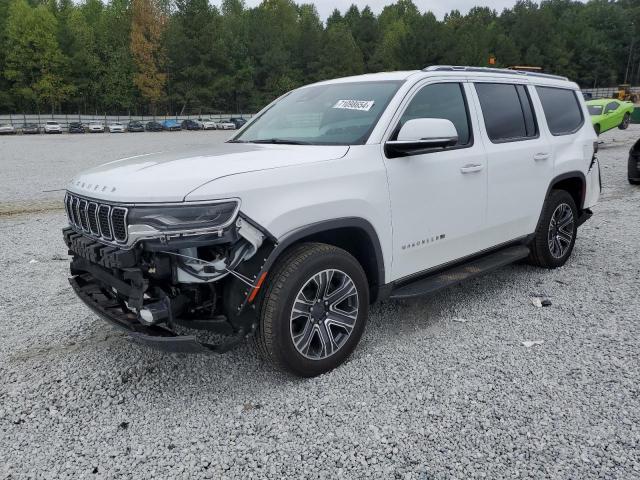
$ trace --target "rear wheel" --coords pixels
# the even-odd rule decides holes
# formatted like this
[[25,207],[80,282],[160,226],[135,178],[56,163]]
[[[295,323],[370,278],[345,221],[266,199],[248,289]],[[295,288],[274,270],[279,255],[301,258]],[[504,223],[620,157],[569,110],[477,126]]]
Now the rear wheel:
[[622,123],[618,126],[619,129],[624,130],[628,128],[630,123],[630,114],[625,112]]
[[269,285],[262,304],[260,328],[257,334],[257,344],[263,356],[280,368],[303,377],[312,377],[336,368],[351,354],[361,337],[368,317],[369,291],[366,276],[358,261],[346,251],[330,245],[314,243],[305,243],[291,248],[278,263],[268,281]]
[[530,246],[531,252],[529,259],[530,263],[545,268],[556,268],[564,265],[571,254],[574,246],[577,232],[577,208],[571,195],[563,190],[552,190],[544,204],[542,213],[532,242]]

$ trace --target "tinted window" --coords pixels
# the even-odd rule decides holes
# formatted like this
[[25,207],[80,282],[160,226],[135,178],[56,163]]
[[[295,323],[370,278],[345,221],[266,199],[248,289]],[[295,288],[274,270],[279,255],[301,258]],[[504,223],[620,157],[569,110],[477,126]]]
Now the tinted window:
[[598,105],[588,105],[587,107],[590,115],[598,115],[602,114],[603,107]]
[[440,118],[450,120],[456,128],[458,135],[458,146],[462,146],[469,145],[472,140],[465,98],[462,85],[458,83],[439,83],[425,86],[413,97],[402,116],[395,135],[406,121],[419,118]]
[[484,83],[479,83],[475,85],[478,95],[488,135],[492,141],[497,142],[530,138],[537,136],[537,130],[534,113],[526,87],[520,85]]
[[550,131],[554,135],[564,135],[573,133],[579,129],[583,123],[583,119],[582,110],[574,91],[566,89],[547,87],[536,87]]
[[616,110],[618,107],[618,103],[616,102],[609,102],[611,103],[607,104],[605,111],[605,113]]

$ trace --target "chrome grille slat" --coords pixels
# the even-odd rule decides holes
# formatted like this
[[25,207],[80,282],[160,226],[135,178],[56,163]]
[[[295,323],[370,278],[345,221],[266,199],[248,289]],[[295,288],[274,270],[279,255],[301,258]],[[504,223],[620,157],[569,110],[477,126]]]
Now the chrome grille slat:
[[84,199],[80,199],[78,206],[80,225],[84,232],[88,232],[89,230],[87,211],[88,202]]
[[127,235],[126,225],[126,221],[127,209],[120,207],[113,207],[111,213],[111,222],[113,235],[115,240],[121,242],[126,241]]
[[107,240],[112,240],[113,238],[110,219],[110,214],[111,208],[109,205],[101,204],[98,209],[98,221],[100,228],[101,236]]
[[96,236],[100,236],[99,224],[98,223],[97,214],[98,204],[95,202],[89,202],[87,209],[88,220],[91,233]]
[[128,238],[128,232],[127,219],[128,209],[120,206],[113,206],[109,204],[93,201],[67,192],[64,199],[65,205],[65,209],[69,223],[77,232],[88,235],[92,237],[112,243],[125,244]]

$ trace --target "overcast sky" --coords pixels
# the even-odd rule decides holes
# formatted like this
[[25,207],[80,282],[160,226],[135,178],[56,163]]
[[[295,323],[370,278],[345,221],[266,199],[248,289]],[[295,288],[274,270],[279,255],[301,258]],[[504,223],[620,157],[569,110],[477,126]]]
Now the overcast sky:
[[[430,10],[435,14],[437,18],[442,19],[444,15],[452,10],[457,9],[464,13],[474,6],[487,6],[500,12],[506,7],[510,7],[515,4],[515,0],[412,0],[422,12]],[[325,20],[336,7],[343,13],[353,4],[363,7],[369,5],[375,13],[379,13],[384,6],[395,2],[392,0],[294,0],[298,3],[311,3],[315,4],[321,19]],[[261,0],[245,0],[247,7],[253,7],[261,3]],[[214,0],[213,3],[219,6],[220,0]]]

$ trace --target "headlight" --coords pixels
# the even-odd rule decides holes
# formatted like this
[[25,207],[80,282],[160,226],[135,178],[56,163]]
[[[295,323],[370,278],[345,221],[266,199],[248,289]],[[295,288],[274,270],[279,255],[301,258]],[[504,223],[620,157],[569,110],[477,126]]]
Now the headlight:
[[137,206],[130,209],[128,213],[128,225],[147,225],[164,232],[173,232],[199,230],[214,228],[224,228],[233,222],[239,207],[239,201],[230,201],[209,204],[149,206]]

